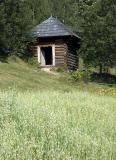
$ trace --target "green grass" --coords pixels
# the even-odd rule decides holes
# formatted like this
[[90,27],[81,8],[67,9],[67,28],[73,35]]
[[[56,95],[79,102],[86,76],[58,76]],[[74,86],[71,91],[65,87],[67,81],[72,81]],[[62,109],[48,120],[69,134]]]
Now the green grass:
[[116,138],[116,125],[115,121],[116,109],[116,99],[109,97],[101,97],[92,95],[86,92],[77,92],[65,93],[61,91],[24,92],[24,93],[19,92],[15,91],[9,91],[5,92],[0,92],[0,160],[11,160],[15,159],[24,160],[65,160],[106,160],[115,160],[116,152],[115,148]]
[[[10,60],[8,64],[0,64],[0,138],[0,160],[115,160],[116,154],[116,117],[115,119],[116,111],[115,87],[113,90],[114,97],[105,92],[113,89],[106,86],[101,86],[94,84],[85,85],[85,84],[72,83],[67,80],[67,75],[63,75],[55,76],[48,74],[29,66],[20,60],[18,58],[16,62]],[[100,90],[100,96],[98,95]]]
[[2,89],[6,89],[14,87],[24,91],[25,90],[49,90],[47,89],[52,90],[72,89],[73,84],[68,82],[66,77],[64,76],[54,76],[50,74],[41,71],[41,70],[28,65],[21,60],[17,58],[15,63],[14,60],[11,59],[7,62],[9,63],[1,63],[0,66],[0,88]]
[[[68,77],[69,75],[62,73],[64,74],[59,74],[59,76],[56,76],[40,71],[40,69],[35,68],[25,63],[21,60],[17,58],[16,58],[15,62],[11,57],[8,61],[8,63],[0,63],[0,89],[3,89],[16,88],[19,90],[23,91],[28,90],[36,90],[34,91],[43,90],[63,90],[67,92],[73,91],[78,89],[81,90],[85,90],[91,92],[98,93],[101,89],[105,89],[107,90],[112,89],[105,85],[99,85],[95,83],[90,83],[86,85],[82,83],[81,84],[72,82],[69,82]],[[111,87],[116,91],[116,87],[115,86]]]

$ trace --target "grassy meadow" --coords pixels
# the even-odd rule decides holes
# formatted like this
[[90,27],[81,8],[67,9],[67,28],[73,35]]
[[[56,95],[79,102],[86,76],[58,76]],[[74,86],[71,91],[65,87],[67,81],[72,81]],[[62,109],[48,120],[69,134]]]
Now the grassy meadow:
[[95,84],[92,83],[87,85],[83,84],[76,84],[67,80],[67,75],[60,75],[56,76],[48,74],[29,66],[18,59],[16,63],[11,61],[8,63],[0,64],[0,160],[115,160],[116,156],[116,90],[115,86],[111,88],[107,86]]

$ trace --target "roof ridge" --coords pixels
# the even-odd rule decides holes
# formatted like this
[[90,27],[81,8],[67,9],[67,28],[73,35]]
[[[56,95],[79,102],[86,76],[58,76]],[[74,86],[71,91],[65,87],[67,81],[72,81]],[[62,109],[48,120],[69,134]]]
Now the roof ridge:
[[72,31],[59,20],[59,19],[52,16],[50,17],[46,20],[41,23],[32,29],[32,34],[37,37],[46,37],[61,36],[74,36],[78,38],[79,38],[77,34]]

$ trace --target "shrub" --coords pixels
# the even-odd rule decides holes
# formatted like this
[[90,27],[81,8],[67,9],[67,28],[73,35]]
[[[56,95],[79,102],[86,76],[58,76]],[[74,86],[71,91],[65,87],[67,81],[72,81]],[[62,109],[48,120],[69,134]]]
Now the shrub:
[[91,77],[91,71],[89,70],[77,70],[73,72],[72,71],[71,78],[72,80],[77,81],[82,81],[86,82],[90,81]]
[[36,57],[32,57],[28,59],[28,64],[33,65],[31,66],[38,67],[39,69],[40,65],[38,63],[37,58]]

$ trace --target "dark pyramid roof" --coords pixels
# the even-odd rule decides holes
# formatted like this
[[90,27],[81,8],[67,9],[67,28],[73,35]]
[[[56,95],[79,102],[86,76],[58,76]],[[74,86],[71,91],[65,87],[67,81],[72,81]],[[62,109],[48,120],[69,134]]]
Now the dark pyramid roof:
[[62,36],[74,36],[78,38],[79,38],[78,35],[77,35],[71,31],[62,23],[57,19],[51,16],[51,17],[43,22],[39,25],[38,25],[33,29],[32,30],[32,35],[35,37],[47,37]]

